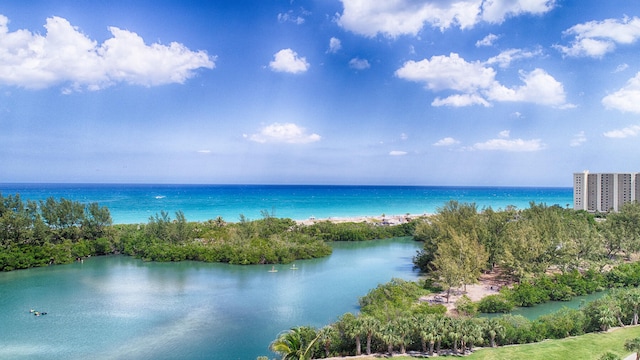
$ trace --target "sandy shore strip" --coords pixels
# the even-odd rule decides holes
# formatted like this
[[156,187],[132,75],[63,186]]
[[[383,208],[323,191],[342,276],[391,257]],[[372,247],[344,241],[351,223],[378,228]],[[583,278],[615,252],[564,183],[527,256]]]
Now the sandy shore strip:
[[400,225],[422,217],[427,217],[432,214],[421,214],[387,215],[383,215],[377,216],[363,216],[341,217],[317,218],[313,217],[313,216],[303,220],[295,220],[297,224],[306,225],[312,225],[319,222],[328,221],[334,223],[345,223],[350,222],[359,223],[363,222],[375,224],[388,225]]

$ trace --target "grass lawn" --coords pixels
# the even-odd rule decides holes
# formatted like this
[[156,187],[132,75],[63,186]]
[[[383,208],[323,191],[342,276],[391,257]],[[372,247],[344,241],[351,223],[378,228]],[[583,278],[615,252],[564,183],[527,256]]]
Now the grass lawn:
[[[462,359],[469,360],[514,360],[518,359],[535,360],[549,360],[553,359],[564,360],[570,359],[591,360],[596,360],[605,352],[610,351],[618,355],[623,359],[631,353],[624,350],[624,342],[630,338],[640,337],[640,326],[616,329],[607,333],[594,333],[581,336],[558,340],[549,340],[539,343],[481,349]],[[394,356],[393,360],[410,360],[416,358],[408,356]],[[356,360],[380,360],[381,357],[360,357]]]
[[529,360],[556,359],[575,359],[596,360],[603,354],[609,350],[624,359],[630,353],[624,350],[624,344],[627,339],[631,338],[640,337],[640,327],[637,326],[618,329],[607,333],[592,333],[581,336],[558,340],[549,340],[538,343],[504,347],[493,349],[482,349],[466,358],[476,360],[481,359],[485,360],[494,359],[525,359]]

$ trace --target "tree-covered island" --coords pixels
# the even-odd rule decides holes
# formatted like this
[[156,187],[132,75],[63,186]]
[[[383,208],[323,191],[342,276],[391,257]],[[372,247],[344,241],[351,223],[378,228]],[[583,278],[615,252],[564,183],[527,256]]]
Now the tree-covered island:
[[250,220],[240,214],[238,222],[227,222],[221,217],[203,222],[189,222],[180,210],[172,217],[164,211],[151,217],[146,224],[113,224],[108,208],[95,203],[85,204],[70,200],[49,198],[45,201],[22,200],[19,195],[4,196],[0,195],[0,272],[56,264],[65,264],[90,256],[113,254],[125,254],[147,261],[176,261],[189,260],[238,264],[266,264],[289,263],[295,260],[323,257],[331,254],[330,241],[359,241],[412,235],[416,223],[407,223],[395,226],[379,226],[369,223],[344,223],[336,224],[326,221],[319,221],[311,225],[301,225],[290,219],[275,218],[263,210],[261,219]]

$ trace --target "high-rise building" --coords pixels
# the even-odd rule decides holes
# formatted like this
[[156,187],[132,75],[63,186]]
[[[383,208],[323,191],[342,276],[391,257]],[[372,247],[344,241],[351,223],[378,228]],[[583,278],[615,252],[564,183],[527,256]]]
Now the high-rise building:
[[579,173],[574,173],[573,182],[574,209],[579,210],[585,210],[591,212],[601,212],[618,211],[623,204],[634,201],[640,201],[640,173],[591,173],[586,171]]

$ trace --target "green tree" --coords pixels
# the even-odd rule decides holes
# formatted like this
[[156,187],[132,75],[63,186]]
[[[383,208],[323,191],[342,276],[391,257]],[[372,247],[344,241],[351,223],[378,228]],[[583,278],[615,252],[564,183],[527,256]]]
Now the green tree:
[[626,340],[624,346],[625,350],[635,352],[636,354],[636,360],[640,360],[640,337],[636,337],[638,338],[628,339]]
[[373,337],[380,332],[381,323],[375,317],[367,315],[360,315],[361,326],[363,333],[366,337],[366,354],[371,356],[371,346]]
[[304,360],[311,359],[313,352],[313,348],[318,339],[316,332],[313,328],[304,326],[293,328],[279,336],[270,346],[271,350],[281,355],[283,360]]
[[484,322],[484,330],[488,336],[490,341],[490,347],[494,347],[498,346],[496,340],[504,337],[505,333],[505,329],[502,323],[496,318],[491,318]]
[[436,270],[434,273],[437,280],[447,292],[447,302],[449,301],[451,290],[462,285],[473,284],[477,281],[486,262],[487,258],[487,254],[484,250],[483,246],[476,240],[450,229],[450,236],[448,241],[439,244],[433,266]]
[[318,332],[318,343],[323,347],[326,357],[329,357],[331,352],[331,346],[334,342],[336,338],[338,333],[334,326],[328,325],[321,328]]

